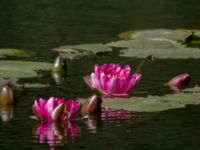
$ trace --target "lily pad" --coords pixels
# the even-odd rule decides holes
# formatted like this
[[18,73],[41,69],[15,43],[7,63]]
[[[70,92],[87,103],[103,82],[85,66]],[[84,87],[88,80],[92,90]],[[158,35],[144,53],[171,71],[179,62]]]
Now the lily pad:
[[7,48],[4,48],[0,49],[0,56],[8,56],[23,57],[30,57],[36,54],[34,53],[36,52],[31,51],[18,49]]
[[[170,94],[163,96],[153,96],[141,97],[121,98],[109,99],[103,100],[103,107],[106,107],[114,109],[122,109],[137,112],[151,112],[162,111],[170,109],[181,108],[185,107],[187,105],[200,105],[200,93],[179,93],[177,94]],[[80,101],[84,101],[83,99]]]
[[74,45],[70,45],[62,46],[58,48],[52,49],[55,51],[61,52],[65,56],[70,59],[74,59],[74,58],[83,56],[88,55],[96,54],[101,53],[113,51],[111,50],[113,49],[103,44],[97,43],[94,44],[86,44]]
[[174,30],[170,29],[154,29],[150,30],[146,30],[134,31],[135,30],[123,32],[119,34],[119,37],[123,39],[155,39],[166,39],[176,41],[182,40],[182,42],[186,38],[194,31],[196,35],[200,35],[200,31],[198,30],[181,29]]
[[200,87],[198,86],[193,87],[195,88],[188,88],[183,90],[183,92],[194,93],[200,93]]
[[36,70],[50,70],[50,69],[52,66],[52,64],[48,63],[41,62],[23,61],[0,61],[0,78],[22,78],[33,77],[37,76]]
[[180,58],[184,59],[189,58],[200,58],[200,49],[196,48],[192,48],[186,47],[183,45],[179,43],[172,40],[164,39],[136,39],[134,40],[129,40],[127,41],[123,40],[115,42],[108,43],[106,44],[107,46],[123,48],[125,48],[121,50],[121,56],[128,57],[135,57],[144,58],[148,56],[148,55],[152,55],[158,58],[166,59],[167,58],[172,58],[176,59]]

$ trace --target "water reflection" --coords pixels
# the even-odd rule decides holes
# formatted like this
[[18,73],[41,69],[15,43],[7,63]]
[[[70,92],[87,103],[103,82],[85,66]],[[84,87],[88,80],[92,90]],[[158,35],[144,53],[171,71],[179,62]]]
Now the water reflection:
[[14,107],[11,105],[7,105],[3,106],[5,105],[0,105],[0,115],[2,122],[8,122],[12,120],[13,116],[14,112],[13,114]]
[[107,109],[103,108],[105,109],[102,109],[102,113],[101,117],[103,122],[112,122],[123,121],[121,120],[125,121],[129,121],[132,117],[132,113],[131,111],[123,110],[114,110],[109,108]]
[[64,76],[62,72],[52,72],[52,77],[57,85],[60,85],[64,83]]
[[69,124],[64,124],[56,122],[52,122],[54,123],[36,123],[33,127],[33,133],[36,139],[36,142],[42,144],[47,143],[50,147],[50,149],[55,149],[53,148],[61,146],[65,143],[70,143],[74,142],[75,138],[80,135],[80,131],[81,131],[79,127],[73,122],[67,123]]
[[116,126],[118,126],[121,121],[129,122],[131,120],[132,116],[132,112],[125,110],[116,110],[105,108],[103,108],[101,114],[94,115],[93,113],[93,115],[89,115],[86,117],[85,118],[85,122],[87,126],[87,127],[91,132],[95,133],[100,126],[105,123],[115,123]]

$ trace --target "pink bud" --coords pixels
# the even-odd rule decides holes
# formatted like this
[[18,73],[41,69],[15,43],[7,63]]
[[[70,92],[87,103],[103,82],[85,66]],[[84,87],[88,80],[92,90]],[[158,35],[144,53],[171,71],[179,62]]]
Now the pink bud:
[[191,79],[189,74],[185,73],[186,74],[182,74],[174,77],[168,82],[168,84],[172,90],[177,91],[175,92],[179,92],[183,89],[187,87],[186,86],[189,84],[190,80]]

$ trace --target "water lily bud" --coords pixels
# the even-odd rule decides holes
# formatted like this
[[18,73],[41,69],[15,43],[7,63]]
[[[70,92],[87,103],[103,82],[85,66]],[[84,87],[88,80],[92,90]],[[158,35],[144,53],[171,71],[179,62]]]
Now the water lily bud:
[[8,86],[4,86],[1,88],[0,95],[0,105],[10,105],[14,104],[14,94],[13,90],[9,87]]
[[67,67],[66,60],[63,56],[59,56],[55,59],[52,69],[53,72],[62,72],[67,70]]
[[101,113],[101,107],[102,99],[96,95],[92,95],[92,96],[88,98],[88,99],[83,105],[81,111],[83,116],[91,114],[97,114]]
[[189,83],[191,78],[189,74],[185,73],[186,74],[182,74],[174,77],[167,83],[168,87],[169,85],[171,89],[177,92],[179,92],[183,89],[186,88],[186,87]]

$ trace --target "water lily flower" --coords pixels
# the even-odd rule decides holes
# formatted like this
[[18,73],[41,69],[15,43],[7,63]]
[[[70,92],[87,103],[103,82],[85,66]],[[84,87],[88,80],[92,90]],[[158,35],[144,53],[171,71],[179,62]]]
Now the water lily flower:
[[131,90],[140,80],[142,75],[139,73],[131,74],[131,69],[129,65],[122,67],[120,65],[116,64],[105,64],[101,66],[97,65],[94,66],[94,72],[91,73],[91,75],[88,75],[84,77],[84,80],[86,83],[91,89],[99,91],[105,95],[118,96],[123,96],[128,95]]
[[187,88],[185,87],[189,84],[190,80],[191,79],[189,74],[185,73],[183,74],[181,74],[172,78],[167,84],[169,86],[170,86],[171,89],[177,92],[180,92],[182,89]]
[[34,133],[36,140],[37,138],[37,142],[41,144],[46,143],[48,143],[52,150],[53,149],[56,147],[64,145],[62,144],[68,142],[72,142],[74,141],[76,137],[80,135],[80,129],[74,122],[70,122],[66,124],[62,124],[57,122],[53,122],[51,123],[47,123],[37,124],[33,126],[33,135]]
[[35,115],[35,119],[40,120],[44,122],[60,121],[64,121],[65,122],[68,120],[73,120],[78,109],[79,109],[80,103],[79,101],[70,100],[66,100],[62,98],[57,98],[51,97],[47,100],[40,98],[39,100],[35,100],[35,102],[33,106],[33,112]]

